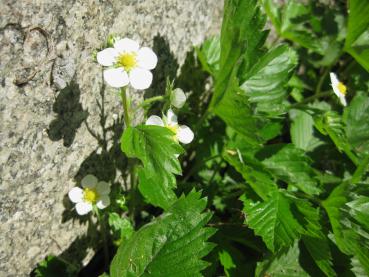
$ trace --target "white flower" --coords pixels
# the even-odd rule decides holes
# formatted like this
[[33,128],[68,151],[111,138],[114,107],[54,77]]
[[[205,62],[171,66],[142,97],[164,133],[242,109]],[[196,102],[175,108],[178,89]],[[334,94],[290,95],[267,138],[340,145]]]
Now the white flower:
[[154,125],[159,126],[166,127],[175,133],[175,139],[180,142],[184,144],[188,144],[192,141],[194,137],[194,133],[192,131],[188,126],[184,125],[179,125],[177,119],[177,117],[171,109],[169,109],[166,116],[163,117],[163,119],[158,116],[154,115],[150,116],[146,121],[146,125]]
[[178,88],[177,88],[173,90],[171,96],[171,103],[174,107],[178,108],[182,108],[186,101],[186,96],[182,89]]
[[114,41],[114,48],[107,48],[97,53],[97,61],[102,65],[112,67],[104,71],[104,79],[110,86],[118,88],[126,86],[129,84],[136,89],[146,89],[151,85],[153,77],[152,73],[149,71],[156,67],[157,61],[157,56],[150,48],[146,47],[140,48],[138,43],[136,41],[126,38]]
[[347,89],[345,85],[341,82],[338,79],[335,73],[332,72],[330,73],[331,85],[335,94],[339,97],[340,101],[343,106],[347,106],[347,103],[345,97]]
[[81,184],[83,189],[78,187],[74,187],[69,191],[68,195],[71,201],[76,204],[75,206],[76,210],[79,215],[84,215],[90,212],[95,204],[99,209],[103,209],[110,205],[110,200],[109,196],[110,190],[110,184],[103,181],[98,182],[98,180],[95,176],[91,175],[87,175],[82,179]]

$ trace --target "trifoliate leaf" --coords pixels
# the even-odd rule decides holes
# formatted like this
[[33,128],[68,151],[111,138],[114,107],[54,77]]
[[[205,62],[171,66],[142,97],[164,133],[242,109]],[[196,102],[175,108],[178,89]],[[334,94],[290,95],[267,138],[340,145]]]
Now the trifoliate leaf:
[[273,191],[271,194],[269,199],[265,201],[256,203],[244,198],[244,209],[246,220],[246,224],[255,231],[255,234],[261,236],[267,247],[273,252],[280,250],[281,248],[291,246],[295,240],[299,238],[301,233],[303,232],[303,228],[295,218],[291,210],[290,200],[285,197],[281,191]]
[[112,262],[110,270],[111,277],[142,276],[162,277],[163,276],[168,277],[201,276],[200,271],[207,267],[207,262],[200,260],[213,248],[212,244],[206,242],[209,237],[215,232],[215,230],[204,226],[211,218],[210,212],[203,212],[206,206],[206,199],[202,198],[199,192],[192,191],[189,195],[180,197],[164,214],[134,233],[130,240],[120,246],[117,253]]
[[125,130],[121,140],[122,151],[129,157],[134,157],[140,159],[143,165],[139,170],[139,190],[149,203],[166,209],[176,200],[176,196],[173,190],[176,186],[176,179],[174,174],[181,174],[181,167],[176,155],[183,153],[183,148],[175,141],[173,132],[166,128],[158,126],[151,126],[141,125],[136,127],[131,127]]

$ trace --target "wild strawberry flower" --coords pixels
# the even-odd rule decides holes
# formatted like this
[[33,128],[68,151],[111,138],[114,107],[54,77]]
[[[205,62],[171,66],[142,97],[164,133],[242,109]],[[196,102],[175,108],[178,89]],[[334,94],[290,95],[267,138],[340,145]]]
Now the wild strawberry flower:
[[109,196],[110,190],[110,184],[106,182],[102,181],[99,182],[95,176],[91,175],[87,175],[82,179],[81,184],[83,188],[78,187],[74,187],[69,191],[68,195],[71,201],[76,204],[75,206],[76,210],[79,215],[84,215],[88,213],[92,210],[94,204],[100,209],[103,209],[110,205],[110,200]]
[[347,87],[341,82],[338,79],[336,74],[332,72],[330,73],[331,85],[335,94],[339,97],[340,101],[343,106],[347,106],[347,103],[345,97],[347,91]]
[[171,105],[172,105],[177,108],[182,108],[184,105],[187,99],[185,94],[182,89],[178,88],[177,88],[173,90],[171,96],[170,95]]
[[165,127],[169,129],[175,133],[174,139],[184,144],[188,144],[192,141],[194,137],[194,133],[192,131],[188,126],[184,125],[179,125],[178,122],[177,117],[171,109],[169,109],[166,116],[163,116],[163,119],[158,116],[154,115],[150,116],[146,121],[146,125],[153,125]]
[[98,52],[96,57],[99,64],[110,68],[106,69],[103,74],[105,81],[111,86],[117,88],[123,87],[129,84],[134,88],[141,90],[146,89],[151,85],[153,77],[152,73],[149,71],[156,67],[158,58],[155,53],[149,47],[139,47],[139,43],[133,40],[126,38],[115,40],[113,47],[110,47]]

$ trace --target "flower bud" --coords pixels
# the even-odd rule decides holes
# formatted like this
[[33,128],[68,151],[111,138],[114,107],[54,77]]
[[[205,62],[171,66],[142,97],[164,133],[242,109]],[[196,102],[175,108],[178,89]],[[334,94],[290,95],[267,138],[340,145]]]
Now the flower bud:
[[177,108],[181,108],[185,104],[186,100],[187,99],[185,94],[182,89],[178,88],[177,88],[173,90],[171,96],[171,105],[172,105]]

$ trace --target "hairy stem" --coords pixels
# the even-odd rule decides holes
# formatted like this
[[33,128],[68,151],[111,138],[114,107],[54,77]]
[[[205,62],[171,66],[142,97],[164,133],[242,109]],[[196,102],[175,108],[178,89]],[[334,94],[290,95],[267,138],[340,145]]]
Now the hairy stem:
[[120,94],[122,101],[124,113],[124,118],[125,128],[131,127],[130,126],[131,124],[129,114],[129,108],[127,98],[127,92],[125,87],[124,87],[120,89]]

